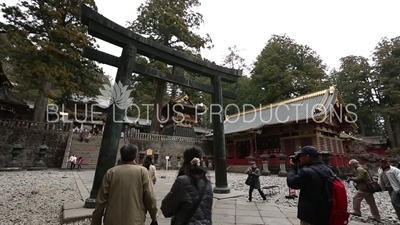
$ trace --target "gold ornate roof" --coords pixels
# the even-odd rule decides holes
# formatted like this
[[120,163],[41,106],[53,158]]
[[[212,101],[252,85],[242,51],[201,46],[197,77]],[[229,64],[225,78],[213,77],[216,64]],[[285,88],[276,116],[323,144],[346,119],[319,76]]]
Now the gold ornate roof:
[[185,93],[184,95],[182,95],[176,98],[171,100],[171,102],[176,103],[191,105],[195,106],[193,105],[196,105],[192,103],[189,98]]
[[[228,116],[224,122],[225,134],[261,129],[261,127],[284,123],[291,123],[305,120],[308,121],[313,119],[324,118],[333,113],[333,106],[344,106],[345,104],[339,92],[334,85],[327,89],[279,102],[239,113],[234,115]],[[343,116],[348,118],[352,121],[354,119],[346,109]],[[358,129],[357,123],[353,122],[350,124],[353,130]]]

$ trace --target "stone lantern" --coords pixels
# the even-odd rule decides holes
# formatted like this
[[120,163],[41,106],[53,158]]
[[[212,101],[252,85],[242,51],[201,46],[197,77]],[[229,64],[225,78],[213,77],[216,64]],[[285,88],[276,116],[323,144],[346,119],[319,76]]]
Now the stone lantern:
[[263,169],[261,173],[263,175],[271,175],[271,172],[269,171],[268,164],[269,154],[265,153],[260,156],[262,158],[263,168]]
[[12,158],[11,156],[11,161],[4,166],[5,167],[0,170],[5,171],[17,171],[22,170],[22,166],[21,165],[17,160],[17,158],[20,154],[23,149],[24,149],[22,145],[18,140],[14,145],[12,150],[11,152]]
[[159,165],[159,158],[160,152],[159,154],[158,150],[155,150],[153,154],[154,154],[153,157],[154,163],[153,161],[154,165]]
[[182,157],[183,157],[181,153],[179,153],[176,155],[177,161],[177,165],[176,165],[178,169],[181,167],[181,163]]
[[29,168],[29,170],[46,170],[48,169],[47,166],[44,161],[44,158],[48,149],[48,148],[44,143],[39,147],[39,151],[38,156],[39,156],[38,160],[35,163],[33,167]]
[[287,176],[286,165],[286,160],[287,156],[285,154],[281,153],[280,152],[277,156],[279,159],[280,167],[280,171],[278,172],[278,176],[281,177],[285,177]]
[[215,169],[214,160],[214,156],[210,154],[207,158],[207,160],[206,165],[207,163],[209,168],[211,165],[212,169]]
[[202,167],[205,168],[206,168],[206,165],[207,157],[203,152],[202,159]]
[[245,158],[248,160],[248,164],[251,165],[253,165],[251,164],[255,161],[255,157],[251,155]]
[[139,159],[137,163],[140,164],[142,164],[146,154],[146,151],[139,151]]

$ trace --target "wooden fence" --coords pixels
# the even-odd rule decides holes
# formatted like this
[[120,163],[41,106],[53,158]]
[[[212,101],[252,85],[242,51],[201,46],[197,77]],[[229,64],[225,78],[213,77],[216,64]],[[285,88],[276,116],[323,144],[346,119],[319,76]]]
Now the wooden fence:
[[130,139],[145,140],[164,141],[182,142],[185,143],[193,143],[197,144],[205,140],[197,138],[184,137],[174,136],[146,133],[142,133],[135,131],[128,131],[124,133],[125,137],[125,138]]

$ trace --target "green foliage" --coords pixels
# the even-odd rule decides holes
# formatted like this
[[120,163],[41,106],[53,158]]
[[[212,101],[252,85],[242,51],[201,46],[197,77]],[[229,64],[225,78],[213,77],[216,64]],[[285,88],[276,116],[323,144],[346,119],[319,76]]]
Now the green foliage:
[[[73,1],[39,0],[27,0],[19,1],[15,6],[9,6],[4,3],[0,5],[5,22],[0,22],[0,29],[4,30],[6,34],[6,39],[9,43],[8,48],[2,51],[3,56],[13,67],[12,75],[18,78],[20,91],[26,90],[39,89],[39,98],[67,98],[74,94],[82,94],[92,96],[96,94],[99,86],[103,81],[101,76],[102,72],[100,68],[93,62],[81,57],[82,49],[86,46],[94,47],[94,39],[88,37],[86,28],[80,22],[80,11],[79,4],[84,3],[96,10],[96,8],[94,0]],[[43,86],[46,82],[50,84],[46,86],[58,90],[61,96],[54,95],[54,93]],[[44,110],[45,106],[41,105],[35,105],[35,110]]]
[[372,77],[374,98],[377,107],[377,111],[384,119],[386,133],[390,139],[390,143],[392,148],[400,147],[400,93],[399,89],[400,81],[399,70],[400,72],[400,36],[390,39],[382,38],[375,48],[373,54],[374,68],[375,70]]
[[261,52],[254,64],[254,68],[251,77],[254,83],[254,88],[265,91],[260,91],[257,97],[261,104],[267,104],[295,97],[305,94],[325,89],[328,83],[326,72],[326,67],[318,55],[309,46],[297,44],[294,40],[285,35],[273,35],[265,47]]
[[[131,92],[131,97],[133,98],[133,102],[136,106],[131,108],[129,115],[135,118],[151,119],[153,115],[153,110],[154,97],[155,97],[154,93],[156,89],[157,83],[155,80],[149,77],[136,74],[134,74],[132,78],[132,82],[131,87],[134,91]],[[159,69],[166,72],[171,72],[171,70],[163,63],[157,61],[149,62],[145,57],[140,57],[137,59],[137,63],[151,67]],[[168,96],[165,96],[164,100],[168,102]]]
[[333,84],[335,84],[340,91],[343,98],[346,104],[354,104],[355,108],[350,106],[349,109],[357,113],[357,124],[359,128],[358,132],[362,135],[377,135],[382,134],[382,129],[379,121],[380,117],[374,110],[373,98],[373,94],[372,90],[373,86],[371,82],[372,77],[372,68],[369,63],[367,58],[359,56],[347,56],[340,59],[341,65],[338,70],[333,70],[330,77]]
[[7,58],[7,53],[10,48],[11,47],[6,35],[4,34],[0,34],[0,59],[1,61],[5,61]]
[[[208,107],[211,103],[211,94],[205,93],[201,91],[186,87],[180,87],[179,85],[179,89],[182,94],[184,94],[188,95],[190,100],[195,104],[199,104],[202,103]],[[190,80],[209,85],[211,85],[211,79],[207,77],[196,74],[191,72],[186,72],[185,70],[185,78]],[[203,58],[198,54],[193,54],[189,52],[186,52],[187,54],[200,58],[205,61],[210,61],[204,58]]]
[[[193,10],[201,5],[199,0],[146,0],[138,9],[138,15],[137,19],[129,24],[129,28],[133,31],[164,45],[168,46],[180,51],[200,57],[200,49],[212,47],[212,41],[208,34],[204,37],[197,34],[194,31],[199,29],[203,22],[203,16]],[[149,101],[153,99],[150,103],[159,102],[159,99],[153,98],[159,95],[155,92],[157,85],[163,85],[162,81],[150,79],[142,76],[134,77],[134,82],[136,93],[132,93],[138,101]],[[180,87],[178,85],[168,84],[163,96],[164,102],[181,94],[187,94],[192,101],[196,103],[202,103],[206,104],[211,102],[206,102],[209,98],[202,93],[192,89]],[[146,65],[171,73],[172,68],[163,63],[147,60]],[[196,74],[185,72],[185,77],[191,79],[202,82],[209,82],[207,78],[201,77]],[[146,116],[142,114],[141,117]]]
[[223,57],[222,65],[227,67],[244,71],[244,76],[239,78],[237,83],[231,84],[223,83],[223,89],[235,92],[238,96],[236,100],[228,99],[224,99],[224,106],[228,115],[235,114],[244,111],[243,106],[247,104],[257,105],[257,101],[256,97],[258,93],[257,88],[254,88],[252,81],[248,76],[249,68],[246,64],[244,58],[240,55],[240,51],[236,45],[232,47],[228,47],[228,54]]
[[152,39],[167,46],[182,50],[188,50],[192,52],[199,53],[202,48],[212,48],[212,41],[208,34],[204,37],[194,33],[193,30],[198,30],[204,22],[202,14],[193,11],[193,8],[199,7],[201,4],[199,0],[147,0],[137,10],[139,15],[135,21],[130,24],[130,28],[137,33],[147,36]]
[[375,98],[379,100],[378,104],[386,106],[387,113],[394,115],[399,115],[398,112],[392,111],[395,109],[399,109],[400,98],[399,100],[400,92],[399,88],[400,84],[400,78],[399,74],[400,68],[400,36],[392,39],[383,38],[377,45],[373,54],[373,57],[375,69],[374,90],[376,94]]
[[223,57],[222,67],[223,66],[230,68],[240,70],[245,70],[244,75],[248,75],[248,67],[245,62],[245,60],[241,55],[240,57],[240,52],[241,50],[235,45],[232,47],[228,47],[228,54]]
[[400,79],[399,73],[400,69],[400,37],[396,37],[391,39],[385,37],[381,39],[375,48],[373,54],[370,64],[368,59],[360,56],[347,56],[340,59],[341,65],[337,70],[333,70],[330,77],[333,84],[337,84],[346,103],[354,103],[357,107],[356,111],[358,118],[359,133],[363,135],[377,135],[386,134],[389,138],[392,149],[397,149],[400,145],[400,109],[399,91]]
[[394,149],[390,149],[386,150],[386,154],[389,156],[396,157],[400,154],[400,148],[392,148]]

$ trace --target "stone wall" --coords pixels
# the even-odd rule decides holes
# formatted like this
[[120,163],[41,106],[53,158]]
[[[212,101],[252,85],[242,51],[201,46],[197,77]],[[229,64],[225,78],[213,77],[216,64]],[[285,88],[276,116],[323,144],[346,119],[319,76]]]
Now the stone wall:
[[10,161],[12,148],[16,141],[20,141],[24,148],[18,158],[18,160],[25,169],[33,165],[38,156],[39,147],[43,141],[47,145],[48,149],[46,156],[45,155],[47,167],[53,167],[60,168],[62,163],[68,135],[68,133],[59,131],[16,127],[10,127],[2,126],[0,130],[0,168],[1,168]]
[[[170,158],[171,166],[175,168],[177,165],[177,159],[176,157],[178,153],[183,154],[184,150],[189,147],[196,146],[200,147],[203,151],[205,155],[213,154],[213,142],[208,140],[187,141],[183,139],[174,141],[170,140],[155,140],[133,139],[129,139],[130,144],[138,145],[139,151],[145,151],[149,148],[159,153],[159,158],[158,167],[165,168],[166,161],[165,156],[169,156]],[[119,157],[119,151],[118,153],[118,159]]]

